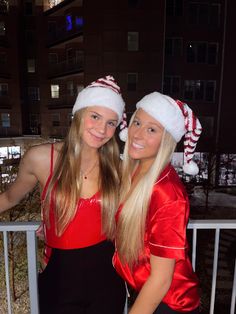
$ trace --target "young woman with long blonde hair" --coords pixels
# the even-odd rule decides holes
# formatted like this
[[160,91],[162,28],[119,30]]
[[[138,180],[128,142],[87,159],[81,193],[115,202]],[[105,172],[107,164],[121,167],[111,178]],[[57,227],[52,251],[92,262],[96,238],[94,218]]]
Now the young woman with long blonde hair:
[[0,211],[3,211],[15,205],[39,182],[42,189],[42,206],[44,233],[46,248],[46,267],[38,277],[40,314],[123,314],[125,299],[125,288],[123,280],[118,276],[112,265],[112,256],[114,252],[113,242],[115,230],[115,213],[118,203],[117,187],[120,182],[118,170],[119,164],[119,151],[114,135],[116,128],[121,121],[124,108],[124,102],[121,96],[119,87],[111,76],[107,76],[92,83],[79,93],[73,108],[73,118],[69,132],[64,142],[34,146],[25,154],[20,164],[18,176],[16,180],[9,189],[0,195]]
[[186,313],[197,314],[199,305],[198,282],[187,254],[188,248],[186,236],[186,230],[189,214],[189,204],[186,192],[177,174],[170,163],[177,142],[185,135],[185,159],[184,172],[194,175],[198,172],[197,166],[192,160],[195,147],[201,132],[201,126],[198,120],[187,105],[160,93],[155,92],[146,96],[137,103],[137,109],[132,117],[128,131],[128,138],[124,150],[121,189],[121,205],[117,213],[116,251],[113,259],[113,263],[117,271],[138,294],[138,295],[128,314],[163,314]]

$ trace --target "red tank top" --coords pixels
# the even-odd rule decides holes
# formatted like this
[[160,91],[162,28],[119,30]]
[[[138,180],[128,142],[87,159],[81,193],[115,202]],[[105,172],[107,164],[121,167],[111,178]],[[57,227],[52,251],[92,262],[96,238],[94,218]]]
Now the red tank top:
[[[77,208],[75,216],[71,222],[70,222],[61,236],[57,236],[55,232],[54,202],[52,196],[50,203],[50,227],[44,226],[45,238],[46,245],[52,248],[67,249],[74,249],[87,247],[93,245],[102,241],[106,239],[105,235],[102,233],[101,220],[100,193],[98,192],[89,198],[80,198],[77,204]],[[44,200],[49,184],[53,174],[53,167],[54,147],[52,143],[51,150],[51,156],[50,173],[46,183],[42,192],[42,200]]]

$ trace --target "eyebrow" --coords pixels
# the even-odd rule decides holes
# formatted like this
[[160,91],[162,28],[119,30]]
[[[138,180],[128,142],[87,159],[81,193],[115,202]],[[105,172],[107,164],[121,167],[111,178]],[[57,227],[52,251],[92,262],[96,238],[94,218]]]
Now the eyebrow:
[[[146,123],[152,126],[154,126],[154,125],[159,128],[163,128],[163,127],[160,122],[156,123],[155,122],[147,121]],[[140,121],[142,120],[137,116],[136,117],[135,115],[134,120],[137,119]]]
[[[92,110],[88,110],[88,112],[97,114],[97,115],[101,117],[102,115],[97,112]],[[118,122],[118,119],[107,119],[110,121],[114,121]]]

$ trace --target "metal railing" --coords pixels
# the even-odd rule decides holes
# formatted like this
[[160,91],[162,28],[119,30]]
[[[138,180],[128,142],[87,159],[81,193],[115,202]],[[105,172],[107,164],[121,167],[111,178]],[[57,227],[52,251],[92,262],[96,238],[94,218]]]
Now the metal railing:
[[[39,222],[2,222],[0,225],[0,233],[3,233],[4,264],[7,295],[8,314],[12,314],[11,293],[9,274],[9,269],[8,232],[26,232],[27,255],[28,265],[29,296],[31,313],[38,314],[38,299],[37,276],[37,240],[35,232],[39,226]],[[196,266],[197,250],[197,232],[202,229],[215,230],[215,239],[214,248],[213,265],[211,289],[210,306],[209,314],[214,314],[217,275],[218,267],[220,235],[220,231],[224,229],[236,229],[236,220],[189,220],[188,229],[193,229],[192,240],[192,263],[194,270]],[[236,292],[236,260],[234,270],[232,281],[232,292],[230,308],[230,314],[235,314]],[[126,304],[125,314],[128,312]]]

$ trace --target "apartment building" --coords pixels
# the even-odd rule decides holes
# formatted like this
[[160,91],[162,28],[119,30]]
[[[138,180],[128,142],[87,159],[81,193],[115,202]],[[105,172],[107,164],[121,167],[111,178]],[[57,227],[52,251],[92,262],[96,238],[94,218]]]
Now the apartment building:
[[127,105],[128,117],[134,111],[136,102],[147,93],[158,90],[188,103],[201,120],[204,130],[197,149],[202,152],[216,152],[229,154],[234,165],[235,141],[235,118],[233,96],[233,84],[235,45],[232,30],[235,24],[233,0],[116,0],[112,1],[72,0],[25,0],[23,1],[2,1],[0,17],[0,111],[1,115],[0,136],[7,137],[25,135],[37,135],[46,138],[62,138],[66,135],[71,119],[71,111],[78,92],[91,81],[106,74],[113,75],[121,87],[122,93]]

